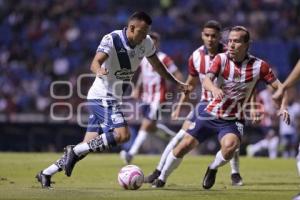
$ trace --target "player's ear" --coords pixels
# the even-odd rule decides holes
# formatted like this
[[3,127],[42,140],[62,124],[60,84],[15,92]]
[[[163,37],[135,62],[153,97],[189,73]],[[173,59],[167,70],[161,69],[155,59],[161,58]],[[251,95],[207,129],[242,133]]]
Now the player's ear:
[[129,24],[129,28],[130,32],[132,32],[133,34],[135,27],[132,23],[130,26]]

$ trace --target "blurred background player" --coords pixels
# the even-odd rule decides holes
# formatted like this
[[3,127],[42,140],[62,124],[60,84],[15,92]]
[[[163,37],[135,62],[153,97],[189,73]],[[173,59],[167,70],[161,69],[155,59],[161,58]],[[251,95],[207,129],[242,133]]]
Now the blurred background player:
[[[127,123],[119,106],[119,102],[122,98],[123,90],[125,92],[124,83],[129,83],[131,79],[138,67],[143,57],[147,57],[149,61],[157,72],[165,78],[170,80],[175,84],[182,89],[187,88],[186,85],[180,82],[171,75],[157,57],[156,53],[156,49],[151,38],[147,35],[150,29],[152,21],[151,17],[144,12],[135,12],[129,18],[127,27],[122,30],[116,30],[104,36],[98,48],[91,65],[91,70],[96,76],[95,80],[89,91],[87,96],[90,113],[87,131],[82,142],[76,146],[70,145],[66,147],[64,155],[53,164],[48,167],[37,174],[36,177],[43,188],[51,188],[51,178],[56,172],[64,170],[67,176],[71,176],[74,167],[76,163],[90,152],[102,152],[110,149],[118,144],[126,142],[129,138],[130,134]],[[115,84],[123,86],[117,88]]]
[[[291,88],[292,86],[296,84],[296,82],[300,80],[300,58],[292,71],[284,82],[277,90],[273,96],[273,99],[280,102],[282,99],[287,89]],[[297,162],[298,174],[300,170],[300,152],[299,150],[297,157]],[[299,193],[292,199],[295,200],[300,200],[300,193]],[[297,119],[298,127],[300,121],[298,117]],[[300,146],[299,144],[299,148],[300,150]]]
[[[233,157],[235,152],[239,147],[244,127],[244,116],[243,106],[249,101],[256,83],[261,79],[275,89],[281,84],[272,71],[268,63],[249,54],[248,52],[250,41],[250,32],[244,27],[240,26],[236,26],[230,29],[228,39],[228,52],[219,54],[215,57],[212,64],[203,81],[203,85],[205,89],[211,91],[213,95],[213,100],[209,102],[204,111],[199,109],[195,112],[188,130],[184,137],[175,148],[169,154],[164,168],[166,168],[165,173],[160,175],[155,184],[158,187],[164,184],[167,178],[178,166],[185,155],[200,143],[201,143],[208,137],[211,132],[217,132],[221,147],[214,160],[208,167],[204,177],[202,185],[204,189],[209,189],[214,185],[218,168],[226,164]],[[289,123],[289,116],[285,106],[285,97],[280,108],[280,112],[286,123]],[[218,84],[217,86],[212,82],[217,78]]]
[[[222,53],[226,51],[226,47],[220,42],[221,36],[221,26],[219,22],[211,20],[204,24],[203,29],[201,33],[201,37],[204,44],[195,50],[190,57],[188,63],[189,74],[186,83],[192,86],[193,91],[199,83],[200,79],[201,87],[201,97],[199,105],[204,109],[213,96],[211,92],[204,89],[202,82],[205,76],[208,71],[210,66],[213,59],[218,53]],[[177,134],[169,143],[165,149],[157,166],[153,173],[146,177],[145,178],[145,182],[152,183],[159,177],[162,172],[165,173],[163,170],[165,165],[168,154],[173,150],[178,143],[184,136],[184,135],[191,123],[190,119],[193,114],[192,111],[183,124],[181,130]],[[231,166],[231,175],[232,185],[236,185],[239,186],[243,184],[239,169],[239,151],[237,150],[234,156],[230,162]],[[182,94],[181,98],[177,105],[176,109],[172,114],[173,119],[178,119],[180,111],[184,102],[188,101],[188,94]],[[156,187],[161,187],[165,185],[166,181],[165,179],[164,182],[160,181],[156,181],[153,186]]]
[[[296,122],[299,122],[300,114],[300,107],[299,100],[297,97],[296,89],[294,87],[290,87],[292,88],[287,89],[288,102],[288,106],[287,108],[290,115],[291,120],[291,124],[289,125],[285,124],[282,120],[280,120],[279,127],[279,134],[280,138],[279,149],[283,158],[295,158],[296,155],[297,145],[299,141],[299,124]],[[298,173],[300,168],[300,165],[299,167],[297,163],[298,169]]]
[[263,115],[261,120],[259,124],[257,124],[257,127],[259,131],[263,136],[263,138],[257,142],[254,143],[247,146],[247,155],[251,157],[252,157],[260,153],[264,150],[268,150],[268,155],[270,159],[274,159],[277,158],[278,154],[278,150],[279,138],[277,129],[274,127],[278,127],[279,120],[277,116],[277,114],[276,105],[272,99],[272,89],[268,87],[266,87],[266,88],[262,90],[257,92],[258,93],[257,98],[257,102],[259,102],[261,107],[259,109],[263,111]]
[[[120,155],[126,164],[129,164],[137,153],[144,142],[147,138],[149,134],[153,133],[157,130],[156,123],[161,117],[160,104],[166,101],[167,88],[167,84],[165,79],[161,77],[159,73],[157,73],[149,62],[145,57],[141,62],[140,66],[141,70],[135,89],[133,91],[133,97],[137,100],[140,96],[142,100],[142,105],[140,108],[143,117],[140,129],[139,128],[138,134],[128,152],[124,150],[120,151]],[[168,71],[174,75],[178,80],[183,80],[183,76],[174,62],[168,55],[160,51],[159,52],[160,40],[160,35],[156,32],[151,32],[149,35],[153,41],[155,46],[157,50],[157,55],[160,60],[164,64]]]

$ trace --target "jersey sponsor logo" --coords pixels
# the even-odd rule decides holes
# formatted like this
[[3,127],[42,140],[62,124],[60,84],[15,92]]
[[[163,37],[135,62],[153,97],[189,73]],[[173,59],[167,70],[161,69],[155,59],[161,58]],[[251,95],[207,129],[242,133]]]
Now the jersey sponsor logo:
[[119,114],[112,114],[111,117],[113,124],[115,124],[124,123],[124,119],[122,115],[123,114],[117,113]]
[[115,72],[115,75],[117,79],[124,80],[130,80],[134,74],[135,72],[130,70],[130,69],[123,68]]

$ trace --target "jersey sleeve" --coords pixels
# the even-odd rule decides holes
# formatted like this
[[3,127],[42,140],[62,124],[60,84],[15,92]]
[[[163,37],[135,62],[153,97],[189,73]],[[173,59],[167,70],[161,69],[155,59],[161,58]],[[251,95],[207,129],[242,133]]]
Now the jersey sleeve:
[[198,76],[199,74],[195,68],[193,60],[193,58],[194,57],[190,56],[188,62],[188,71],[189,75],[193,76],[194,77]]
[[267,62],[263,61],[262,61],[260,73],[260,79],[264,81],[268,84],[272,83],[273,82],[277,79],[272,70],[270,66]]
[[220,55],[217,55],[213,60],[211,65],[208,71],[208,73],[212,73],[216,76],[218,76],[219,73],[221,69],[221,59]]
[[173,73],[177,71],[178,69],[178,68],[175,64],[173,60],[168,56],[167,57],[166,55],[162,61],[167,68],[170,73]]
[[156,48],[153,41],[148,34],[145,40],[145,57],[150,57],[156,53]]
[[108,34],[104,36],[101,41],[98,47],[96,52],[102,52],[110,56],[112,53],[113,47],[114,49],[112,38],[110,34]]

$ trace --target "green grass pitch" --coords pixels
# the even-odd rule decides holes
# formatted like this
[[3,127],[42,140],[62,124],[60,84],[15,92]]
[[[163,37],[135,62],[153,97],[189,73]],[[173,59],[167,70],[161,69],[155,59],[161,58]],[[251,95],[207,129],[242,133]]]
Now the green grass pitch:
[[[24,199],[28,200],[41,199],[91,200],[115,199],[130,200],[156,200],[160,199],[169,200],[191,200],[195,199],[216,200],[281,200],[290,199],[300,191],[299,186],[300,181],[296,169],[295,160],[291,159],[281,159],[271,160],[264,158],[251,158],[241,157],[240,162],[241,173],[243,177],[245,185],[241,187],[233,187],[230,183],[230,167],[227,165],[219,169],[216,182],[211,190],[204,190],[201,186],[202,179],[208,164],[212,161],[213,156],[186,156],[179,168],[170,176],[166,185],[163,189],[156,189],[144,184],[139,190],[133,191],[126,191],[119,186],[117,180],[117,176],[119,169],[124,165],[117,154],[94,154],[90,155],[79,163],[74,169],[72,177],[67,177],[61,172],[52,178],[55,182],[53,190],[40,189],[40,185],[34,178],[35,174],[40,170],[44,168],[60,157],[60,154],[48,153],[0,153],[0,199]],[[150,156],[140,155],[135,158],[134,163],[142,168],[146,176],[155,168],[160,156]]]

